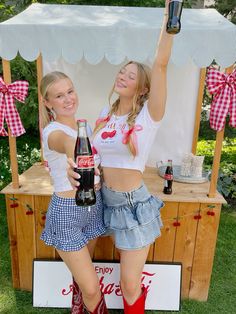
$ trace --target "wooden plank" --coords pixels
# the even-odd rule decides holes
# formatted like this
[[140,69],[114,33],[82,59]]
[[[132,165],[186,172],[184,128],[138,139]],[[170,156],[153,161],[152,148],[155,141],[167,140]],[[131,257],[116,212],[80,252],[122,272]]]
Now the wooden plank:
[[196,203],[180,203],[179,206],[179,213],[178,211],[180,225],[176,231],[176,236],[174,254],[174,262],[182,262],[182,285],[181,298],[188,298],[189,293],[190,283],[192,268],[194,251],[196,239],[196,232],[197,228],[198,220],[194,219],[194,216],[198,214],[199,210],[200,204]]
[[[35,233],[35,228],[34,205],[34,197],[31,195],[17,195],[18,200],[19,204],[15,211],[16,224],[17,236],[17,247],[18,253],[19,271],[20,285],[21,289],[31,291],[32,289],[32,262],[34,258],[36,258]],[[28,205],[33,211],[32,215],[27,215]]]
[[46,245],[40,238],[42,232],[44,228],[46,220],[45,220],[48,207],[51,197],[47,196],[34,196],[35,219],[35,236],[36,250],[36,254],[37,258],[44,258],[55,259],[55,251],[54,247]]
[[149,252],[147,257],[147,261],[149,262],[153,262],[154,258],[154,251],[155,243],[153,243],[150,247]]
[[[153,167],[147,167],[144,173],[144,181],[148,188],[151,194],[160,198],[164,201],[171,202],[179,202],[214,203],[226,203],[226,202],[220,193],[217,192],[216,196],[213,198],[206,197],[209,189],[209,182],[198,184],[188,184],[184,183],[174,182],[173,187],[173,193],[170,195],[163,194],[163,179],[157,173],[157,169]],[[46,195],[51,196],[53,192],[50,175],[44,166],[40,163],[36,163],[30,168],[20,176],[21,188],[17,190],[17,194],[42,195]],[[7,194],[11,194],[16,193],[11,184],[10,184],[1,191],[2,193]]]
[[173,226],[175,219],[178,215],[178,203],[176,202],[166,202],[164,208],[162,208],[161,213],[162,218],[164,227],[161,230],[161,237],[157,238],[154,245],[154,256],[153,260],[156,261],[173,261],[174,252],[174,248],[176,232],[176,227]]
[[[17,154],[16,141],[16,137],[13,137],[9,128],[8,129],[9,146],[10,154],[10,161],[12,176],[12,186],[14,189],[18,189],[19,187],[19,180],[18,169]],[[10,84],[11,82],[11,76],[10,61],[3,59],[2,58],[2,62],[3,74],[4,80],[6,84]]]
[[55,251],[55,260],[62,260],[60,256],[57,251],[56,249]]
[[195,116],[195,120],[193,136],[192,143],[192,153],[195,154],[196,154],[197,149],[197,145],[199,132],[201,116],[202,105],[203,99],[204,89],[206,73],[206,68],[202,68],[200,71],[199,85],[198,92],[196,108]]
[[[216,134],[216,138],[214,154],[212,169],[211,179],[208,196],[210,198],[216,197],[215,196],[217,192],[217,183],[219,170],[220,164],[221,154],[223,143],[224,136],[224,132],[225,128],[224,127],[221,131],[217,131]],[[230,73],[233,71],[233,65],[225,69],[225,72],[229,74]]]
[[114,245],[112,240],[111,237],[107,236],[104,236],[99,238],[96,244],[94,255],[94,260],[113,260],[114,252]]
[[[32,195],[42,195],[51,196],[53,192],[53,187],[50,175],[46,168],[40,163],[36,163],[31,167],[24,172],[20,177],[21,187],[17,190],[17,194]],[[12,187],[11,183],[0,192],[5,193],[11,194],[7,192],[9,191],[15,191]]]
[[37,81],[38,99],[38,103],[39,121],[39,131],[40,137],[41,155],[41,159],[42,163],[44,159],[43,157],[43,153],[42,136],[42,105],[43,107],[42,99],[40,91],[40,83],[42,79],[43,75],[43,64],[41,52],[36,61],[37,75]]
[[113,250],[113,260],[116,261],[120,261],[120,255],[119,250],[115,248],[115,244]]
[[200,184],[189,184],[177,182],[173,182],[173,192],[170,196],[163,193],[163,179],[159,176],[155,167],[146,167],[144,174],[144,181],[148,188],[151,194],[157,196],[165,202],[185,202],[192,203],[190,202],[202,203],[206,203],[210,202],[215,203],[226,203],[226,202],[220,193],[217,192],[215,198],[209,199],[207,195],[209,187],[209,182],[205,182]]
[[12,278],[13,287],[18,289],[20,288],[19,269],[18,251],[17,248],[17,234],[16,227],[15,214],[15,210],[18,210],[18,207],[14,208],[11,208],[10,205],[18,203],[17,202],[17,200],[13,201],[10,199],[16,197],[13,195],[8,195],[8,193],[5,197],[6,201],[7,216],[8,228],[9,239],[10,249],[11,260]]
[[190,299],[195,299],[201,301],[206,301],[208,297],[208,293],[210,282],[215,251],[216,242],[219,223],[220,218],[221,204],[216,204],[213,210],[215,214],[214,216],[209,215],[206,213],[210,210],[209,206],[213,204],[201,204],[200,208],[201,210],[202,219],[198,222],[197,235],[192,269],[190,289],[189,296]]

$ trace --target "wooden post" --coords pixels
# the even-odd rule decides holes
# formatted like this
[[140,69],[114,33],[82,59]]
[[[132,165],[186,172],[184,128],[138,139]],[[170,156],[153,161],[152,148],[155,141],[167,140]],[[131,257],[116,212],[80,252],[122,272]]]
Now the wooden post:
[[[12,185],[14,189],[18,189],[19,187],[19,180],[18,169],[17,154],[16,141],[16,137],[13,137],[9,128],[8,129],[9,144],[10,154],[10,160],[12,176]],[[11,76],[10,61],[3,59],[2,60],[3,74],[4,80],[6,84],[10,84],[11,82]]]
[[[224,127],[221,131],[217,131],[216,134],[216,139],[214,155],[212,170],[211,179],[209,190],[208,197],[211,198],[215,197],[217,188],[217,183],[219,170],[221,155],[222,147],[224,136]],[[226,68],[225,72],[227,73],[231,73],[233,69],[233,64],[231,67],[227,68]]]
[[43,154],[42,135],[42,105],[43,107],[42,100],[40,90],[40,83],[43,76],[43,70],[42,59],[42,55],[40,54],[37,59],[36,62],[37,74],[37,78],[38,96],[38,103],[39,121],[39,131],[40,137],[41,155],[41,162],[43,162],[44,161]]
[[201,115],[202,104],[204,91],[204,87],[206,74],[206,68],[202,68],[200,71],[199,85],[198,92],[197,102],[196,106],[195,121],[193,136],[192,143],[192,152],[195,156],[197,149],[197,145],[199,132]]

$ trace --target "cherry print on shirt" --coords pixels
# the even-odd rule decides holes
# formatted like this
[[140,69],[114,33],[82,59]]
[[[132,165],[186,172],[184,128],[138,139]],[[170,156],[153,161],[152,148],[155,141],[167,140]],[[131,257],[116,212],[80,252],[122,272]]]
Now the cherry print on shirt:
[[115,136],[116,132],[116,130],[114,130],[110,132],[106,132],[106,131],[101,134],[102,139],[107,139],[108,137],[111,138]]

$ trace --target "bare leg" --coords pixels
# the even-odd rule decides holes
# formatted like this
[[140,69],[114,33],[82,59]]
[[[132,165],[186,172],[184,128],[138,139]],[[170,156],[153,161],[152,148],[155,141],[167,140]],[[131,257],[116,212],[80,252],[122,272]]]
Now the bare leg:
[[88,247],[83,247],[80,251],[66,252],[58,250],[58,252],[61,257],[71,272],[75,280],[79,286],[82,292],[83,298],[84,303],[89,310],[93,311],[101,299],[101,295],[98,278],[93,266],[90,255]]
[[146,261],[150,246],[145,247],[145,248],[137,250],[129,251],[124,250],[120,250],[120,268],[121,286],[124,297],[129,304],[133,304],[137,300],[141,294],[141,278],[144,265]]
[[97,241],[98,238],[96,238],[94,239],[89,241],[89,244],[88,242],[87,247],[89,251],[91,258],[92,259],[94,254],[95,248]]

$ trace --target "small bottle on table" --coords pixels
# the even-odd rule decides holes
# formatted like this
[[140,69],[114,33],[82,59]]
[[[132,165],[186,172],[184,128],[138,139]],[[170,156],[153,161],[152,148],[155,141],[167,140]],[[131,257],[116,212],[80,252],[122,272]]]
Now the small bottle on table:
[[171,161],[169,158],[168,162],[164,177],[164,186],[163,193],[166,194],[172,194],[173,175],[172,159]]

